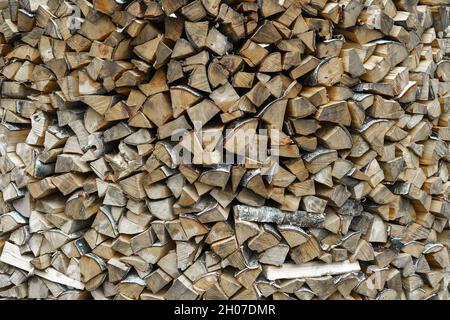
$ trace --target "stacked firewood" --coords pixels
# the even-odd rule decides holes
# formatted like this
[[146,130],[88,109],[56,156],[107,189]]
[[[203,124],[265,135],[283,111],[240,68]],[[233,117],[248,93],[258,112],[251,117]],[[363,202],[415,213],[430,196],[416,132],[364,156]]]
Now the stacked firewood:
[[450,137],[450,0],[95,0],[0,0],[0,297],[54,299],[449,299],[450,263],[449,145]]

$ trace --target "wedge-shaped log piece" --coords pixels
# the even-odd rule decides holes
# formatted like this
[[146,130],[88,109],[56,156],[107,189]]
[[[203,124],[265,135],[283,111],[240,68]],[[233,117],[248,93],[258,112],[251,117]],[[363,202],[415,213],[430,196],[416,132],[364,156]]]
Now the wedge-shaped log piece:
[[172,207],[174,202],[174,198],[167,198],[162,200],[156,201],[149,201],[148,204],[149,209],[151,214],[158,218],[158,219],[165,220],[172,220],[176,217],[173,213],[173,211]]
[[344,72],[342,62],[340,58],[336,57],[331,57],[322,59],[315,69],[305,77],[305,84],[312,86],[318,85],[331,86],[335,84],[341,80],[341,77]]
[[252,118],[250,119],[236,122],[234,126],[230,129],[229,133],[225,138],[224,144],[224,148],[228,151],[239,155],[243,155],[248,154],[248,145],[245,141],[252,141],[256,133],[256,128],[258,124],[258,119]]
[[367,82],[373,83],[381,81],[388,73],[390,69],[391,65],[389,63],[388,59],[376,55],[372,55],[364,64],[365,73],[361,75],[361,79]]
[[73,219],[80,220],[85,220],[96,214],[101,204],[100,200],[96,196],[90,195],[83,191],[79,191],[74,193],[67,199],[66,204],[64,211],[67,216]]
[[378,56],[386,57],[388,64],[392,67],[396,66],[403,61],[408,57],[408,50],[402,43],[393,41],[380,40],[376,42],[377,46],[374,53]]
[[257,116],[261,117],[263,121],[271,125],[276,129],[281,129],[283,124],[284,117],[288,99],[282,99],[280,100],[276,100],[270,103],[265,107],[261,109]]
[[331,127],[327,127],[320,129],[317,133],[318,139],[323,145],[325,147],[329,149],[339,150],[352,148],[353,145],[351,136],[349,132],[344,127],[338,126]]
[[198,129],[201,128],[218,113],[219,113],[220,109],[211,101],[206,99],[199,103],[190,108],[189,108],[187,112],[191,121],[194,125],[194,128]]
[[310,236],[309,234],[299,227],[292,225],[279,225],[277,228],[278,230],[291,248],[295,247],[303,243],[307,242]]
[[342,59],[343,66],[343,70],[348,73],[354,77],[357,77],[362,75],[365,71],[362,59],[358,53],[356,48],[346,48],[341,50],[340,54],[340,58]]
[[225,54],[233,48],[233,45],[229,42],[228,41],[226,36],[225,36],[215,28],[214,27],[209,30],[208,35],[206,41],[206,46],[215,53],[221,56],[225,55]]
[[191,128],[184,115],[183,115],[172,121],[168,122],[162,126],[158,128],[157,135],[158,135],[158,139],[164,139],[168,137],[173,137],[175,142],[186,130],[191,129]]
[[331,102],[327,104],[323,105],[319,107],[317,113],[315,114],[315,118],[320,121],[327,121],[336,123],[341,124],[348,127],[351,123],[351,116],[347,106],[347,101],[338,101],[336,102]]
[[207,184],[213,186],[224,188],[227,183],[230,176],[230,167],[228,166],[219,166],[219,167],[208,170],[201,173],[198,179],[199,182]]
[[163,35],[160,35],[155,38],[147,42],[134,47],[133,51],[142,59],[148,63],[154,63],[157,58],[157,52],[160,45],[165,45],[162,43],[163,39]]
[[393,100],[389,100],[385,99],[380,96],[376,95],[373,106],[367,110],[367,114],[375,118],[392,119],[397,119],[404,115],[404,110],[397,101]]
[[243,46],[240,50],[239,54],[245,58],[246,58],[246,62],[248,63],[250,67],[254,67],[260,64],[263,60],[269,53],[269,51],[262,46],[250,40],[248,40]]
[[129,196],[134,199],[142,199],[146,197],[146,195],[145,190],[143,186],[144,176],[147,174],[143,172],[136,174],[120,181],[119,184],[123,191]]
[[336,160],[337,160],[337,153],[335,150],[323,149],[325,148],[320,148],[313,152],[305,155],[304,157],[305,165],[309,172],[313,174],[317,173],[324,168]]
[[180,114],[184,113],[184,111],[191,107],[201,99],[201,96],[195,91],[185,86],[177,86],[170,89],[170,94],[173,112],[173,117],[178,118]]
[[159,127],[165,123],[172,118],[173,113],[169,97],[166,93],[157,93],[146,100],[143,108],[143,112],[147,118],[148,118],[155,124]]
[[380,7],[372,5],[363,10],[359,18],[365,25],[372,29],[380,30],[384,35],[388,35],[394,23],[393,19],[380,8]]
[[263,25],[260,26],[255,32],[252,37],[252,40],[258,43],[266,44],[267,43],[271,44],[280,41],[282,38],[276,27],[275,27],[273,23],[268,20],[266,20]]
[[342,8],[342,16],[338,26],[342,28],[347,28],[351,27],[355,25],[358,17],[363,7],[359,0],[340,0],[339,4]]

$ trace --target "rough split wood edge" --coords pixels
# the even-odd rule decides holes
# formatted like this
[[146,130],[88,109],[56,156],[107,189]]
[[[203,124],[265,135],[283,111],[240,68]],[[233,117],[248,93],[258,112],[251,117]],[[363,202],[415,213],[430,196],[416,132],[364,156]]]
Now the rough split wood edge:
[[[0,297],[56,299],[449,299],[450,207],[449,203],[450,79],[450,0],[262,0],[258,1],[182,0],[0,0]],[[251,153],[262,148],[265,154]]]

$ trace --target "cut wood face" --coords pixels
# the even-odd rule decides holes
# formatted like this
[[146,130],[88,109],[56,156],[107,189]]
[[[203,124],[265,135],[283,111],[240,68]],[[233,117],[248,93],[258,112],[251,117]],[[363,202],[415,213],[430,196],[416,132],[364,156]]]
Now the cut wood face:
[[310,0],[306,1],[134,0],[0,0],[0,297],[10,299],[147,299],[194,300],[198,299],[351,300],[450,300],[449,284],[450,214],[450,190],[450,0]]

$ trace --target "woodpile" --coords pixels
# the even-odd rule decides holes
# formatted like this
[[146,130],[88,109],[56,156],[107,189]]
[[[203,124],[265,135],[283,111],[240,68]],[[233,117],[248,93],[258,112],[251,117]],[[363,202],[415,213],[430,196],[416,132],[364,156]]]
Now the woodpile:
[[400,299],[449,299],[450,265],[449,143],[450,139],[450,0],[156,0],[0,0],[0,297],[46,299]]

